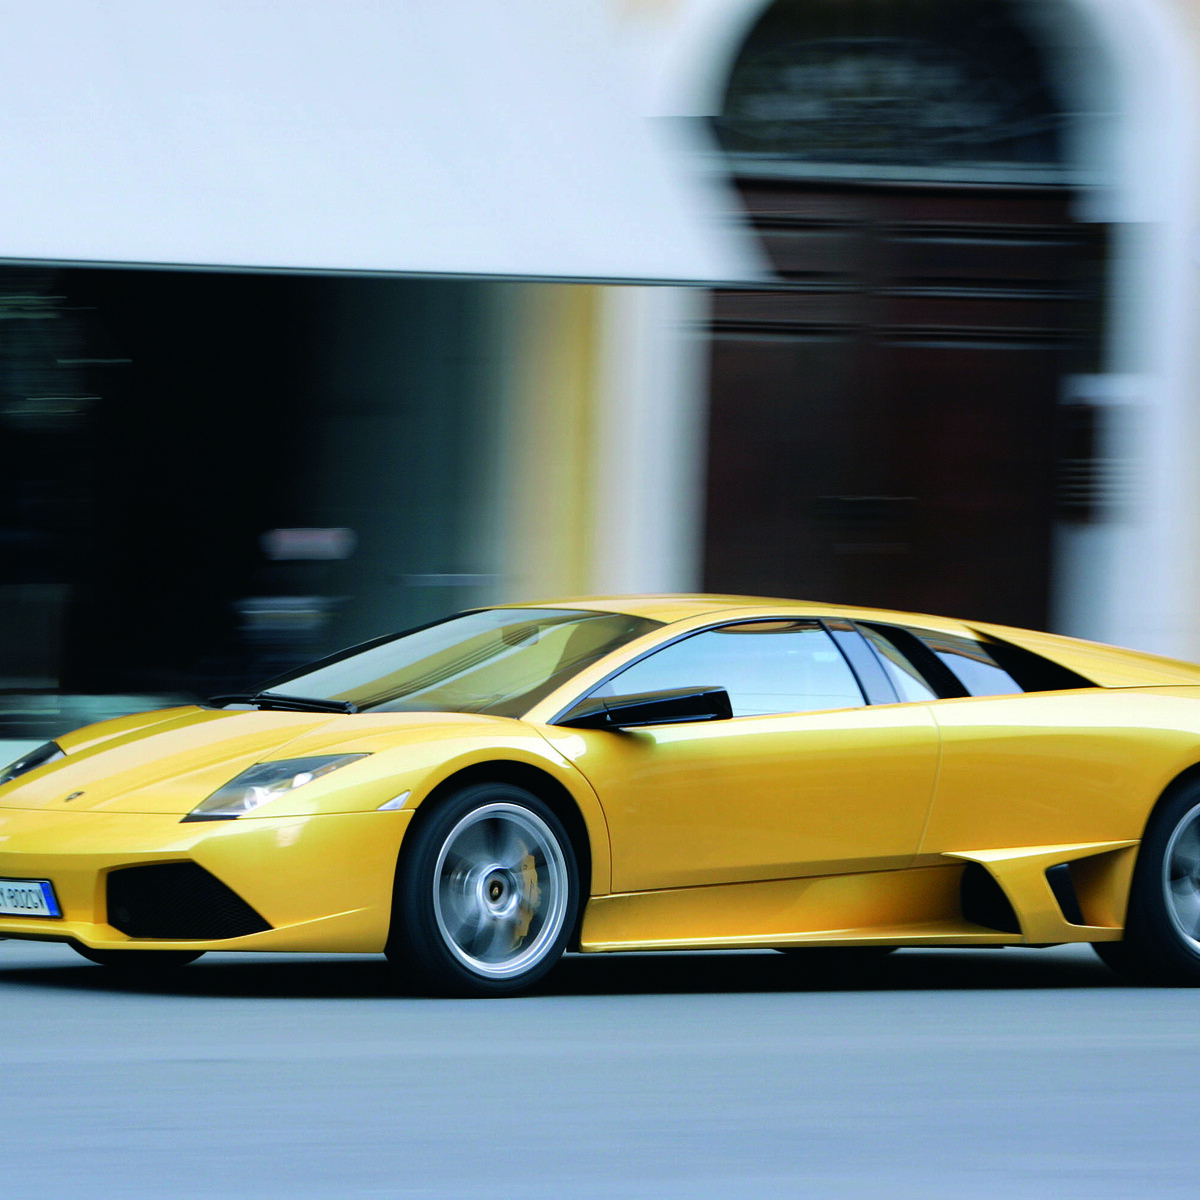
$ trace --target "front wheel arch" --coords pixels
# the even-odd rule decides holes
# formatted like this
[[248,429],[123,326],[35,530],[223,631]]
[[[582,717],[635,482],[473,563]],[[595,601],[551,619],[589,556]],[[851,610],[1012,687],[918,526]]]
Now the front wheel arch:
[[593,872],[593,848],[588,826],[576,800],[565,786],[551,774],[535,766],[512,760],[492,760],[458,770],[443,780],[424,797],[416,809],[401,845],[397,863],[397,874],[404,860],[405,845],[438,808],[442,800],[468,786],[481,783],[510,784],[530,792],[548,805],[562,823],[571,842],[577,863],[580,887],[580,904],[569,944],[570,949],[577,950],[587,900],[592,894]]
[[[521,995],[550,972],[570,945],[584,901],[575,847],[559,816],[541,797],[518,785],[483,777],[467,782],[428,810],[427,818],[404,839],[394,887],[393,918],[385,953],[417,990],[452,996]],[[477,836],[474,831],[483,828],[500,831]]]

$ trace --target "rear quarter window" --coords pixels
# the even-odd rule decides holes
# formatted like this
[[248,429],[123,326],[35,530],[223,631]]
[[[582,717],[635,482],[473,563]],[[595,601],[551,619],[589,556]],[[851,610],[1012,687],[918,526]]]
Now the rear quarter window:
[[878,656],[901,701],[914,701],[972,696],[978,697],[1092,688],[1097,684],[1073,670],[1014,643],[990,636],[976,638],[873,622],[855,622],[855,627],[861,632]]
[[1012,675],[997,663],[983,643],[968,638],[923,632],[919,636],[924,643],[951,672],[970,696],[990,696],[1019,694],[1025,691]]

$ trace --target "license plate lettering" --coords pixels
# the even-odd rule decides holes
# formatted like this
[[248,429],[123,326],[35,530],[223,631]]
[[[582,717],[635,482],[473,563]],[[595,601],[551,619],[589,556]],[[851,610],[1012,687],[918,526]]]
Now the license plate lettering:
[[61,915],[52,884],[47,880],[24,880],[0,879],[0,915],[18,916],[57,917]]

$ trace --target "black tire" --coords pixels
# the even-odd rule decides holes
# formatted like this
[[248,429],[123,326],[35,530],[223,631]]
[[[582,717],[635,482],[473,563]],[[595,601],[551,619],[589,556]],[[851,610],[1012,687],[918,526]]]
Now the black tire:
[[466,786],[418,814],[403,847],[397,873],[387,956],[403,973],[410,989],[434,994],[481,997],[514,995],[527,991],[551,970],[563,953],[575,927],[580,901],[579,870],[570,838],[554,811],[536,795],[510,784],[483,783]]
[[[1168,792],[1151,815],[1137,857],[1130,893],[1123,940],[1093,944],[1096,953],[1110,967],[1133,982],[1169,986],[1200,987],[1200,783],[1190,783]],[[1190,860],[1194,869],[1182,871],[1185,860]]]
[[204,952],[151,950],[111,950],[90,948],[79,944],[73,944],[73,949],[84,958],[96,964],[133,972],[149,972],[172,969],[184,966],[200,958]]

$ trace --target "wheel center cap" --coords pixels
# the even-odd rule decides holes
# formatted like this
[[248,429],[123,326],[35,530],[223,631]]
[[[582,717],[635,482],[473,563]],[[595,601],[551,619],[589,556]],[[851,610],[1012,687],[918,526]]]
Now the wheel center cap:
[[485,909],[493,916],[498,917],[505,916],[517,900],[519,891],[509,872],[496,868],[486,873],[481,882],[479,896]]

